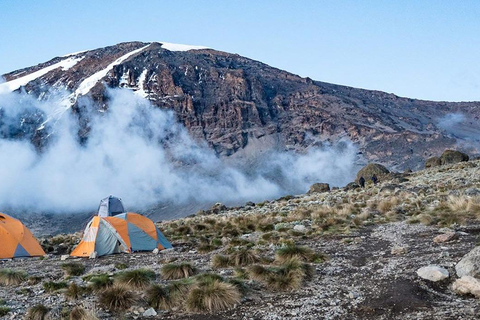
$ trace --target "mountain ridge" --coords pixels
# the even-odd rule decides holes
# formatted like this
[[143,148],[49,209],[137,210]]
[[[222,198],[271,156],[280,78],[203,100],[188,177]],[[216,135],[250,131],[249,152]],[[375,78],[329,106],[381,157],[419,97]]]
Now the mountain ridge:
[[[87,95],[104,110],[108,108],[107,88],[129,88],[160,108],[172,109],[194,138],[205,142],[221,157],[257,158],[266,150],[289,150],[303,152],[309,148],[338,143],[343,139],[351,140],[360,147],[360,162],[376,161],[398,169],[421,169],[426,158],[440,154],[445,148],[459,148],[472,154],[478,154],[478,144],[474,136],[480,132],[480,126],[476,123],[480,116],[480,102],[437,102],[405,98],[375,90],[360,89],[317,81],[299,76],[238,55],[206,48],[197,50],[173,51],[164,48],[162,43],[125,42],[115,45],[54,58],[43,64],[14,71],[4,75],[7,81],[1,86],[65,60],[76,58],[77,62],[67,68],[56,68],[21,86],[27,93],[44,99],[53,88],[65,90],[74,94],[66,108],[81,115],[81,103],[76,99]],[[453,125],[470,128],[467,136],[457,135],[458,127],[451,132],[439,126],[441,119],[460,112],[465,120]],[[86,87],[84,82],[101,72],[97,79]],[[88,138],[88,119],[80,119],[86,124],[83,138]],[[36,137],[37,142],[43,139]]]

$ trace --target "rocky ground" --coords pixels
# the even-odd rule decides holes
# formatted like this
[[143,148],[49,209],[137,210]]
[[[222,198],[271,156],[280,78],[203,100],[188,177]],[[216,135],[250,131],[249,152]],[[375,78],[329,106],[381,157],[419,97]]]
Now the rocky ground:
[[[376,185],[367,185],[365,189],[351,187],[296,196],[288,196],[274,201],[247,205],[235,208],[226,208],[219,204],[192,217],[158,223],[159,227],[174,245],[174,249],[157,253],[120,254],[96,259],[70,259],[62,262],[60,253],[69,250],[79,236],[66,235],[42,240],[43,245],[52,253],[44,258],[22,259],[0,261],[0,269],[24,270],[30,279],[14,286],[1,286],[0,303],[9,310],[3,319],[21,319],[30,307],[40,304],[50,308],[50,319],[67,319],[71,309],[77,304],[94,311],[98,319],[386,319],[478,319],[479,301],[471,295],[461,295],[452,290],[452,284],[458,279],[456,268],[458,262],[477,245],[480,231],[480,160],[451,165],[436,167],[414,173],[394,174],[384,178]],[[215,273],[227,279],[240,278],[247,289],[240,303],[224,311],[209,313],[192,313],[179,306],[167,310],[157,309],[152,316],[145,316],[152,311],[146,300],[146,290],[134,290],[139,300],[125,312],[111,312],[98,303],[98,293],[85,293],[75,299],[68,299],[64,289],[48,293],[44,284],[49,281],[75,283],[79,286],[89,286],[84,274],[105,273],[111,275],[127,270],[146,268],[156,272],[156,284],[167,285],[171,282],[162,276],[161,266],[173,262],[191,262],[199,273]],[[274,290],[247,275],[239,276],[242,271],[248,271],[251,266],[231,267],[214,267],[212,261],[217,254],[228,254],[244,247],[263,258],[259,264],[275,264],[275,254],[280,247],[294,245],[310,247],[322,258],[307,262],[315,271],[312,279],[305,279],[299,288],[292,290]],[[438,281],[427,280],[417,275],[417,269],[433,264],[445,268],[449,274],[448,278]],[[61,267],[66,262],[78,262],[86,267],[83,275],[67,277]]]

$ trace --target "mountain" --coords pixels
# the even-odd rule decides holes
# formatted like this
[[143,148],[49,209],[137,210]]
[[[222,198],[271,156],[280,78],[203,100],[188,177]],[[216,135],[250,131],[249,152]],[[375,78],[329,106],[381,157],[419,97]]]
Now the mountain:
[[[62,101],[63,108],[77,114],[83,129],[79,131],[80,138],[88,139],[89,119],[82,114],[82,98],[87,96],[100,105],[99,113],[108,108],[109,99],[105,88],[128,88],[160,108],[173,109],[178,119],[196,140],[204,140],[220,157],[254,159],[266,150],[291,150],[302,151],[312,146],[319,146],[349,139],[360,148],[360,162],[375,161],[396,169],[421,168],[426,158],[440,154],[445,148],[459,148],[471,154],[477,154],[480,134],[480,102],[462,102],[458,103],[425,101],[400,97],[383,92],[359,89],[316,81],[274,68],[260,62],[237,55],[206,48],[162,43],[129,42],[93,50],[75,53],[53,59],[47,62],[3,75],[7,82],[0,84],[0,93],[23,90],[40,99],[46,99],[57,91],[66,90],[69,96]],[[29,130],[22,129],[38,148],[43,146],[49,135],[41,130],[49,118],[45,117],[34,118],[26,122],[32,126]]]

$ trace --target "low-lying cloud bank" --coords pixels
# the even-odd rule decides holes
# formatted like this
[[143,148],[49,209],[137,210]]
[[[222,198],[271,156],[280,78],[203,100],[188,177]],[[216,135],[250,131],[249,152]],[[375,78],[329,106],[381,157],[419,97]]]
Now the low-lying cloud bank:
[[[77,212],[95,209],[100,198],[112,194],[122,197],[127,206],[140,208],[164,201],[177,203],[221,201],[225,202],[258,201],[296,192],[305,192],[313,182],[325,182],[339,186],[352,181],[356,148],[349,142],[320,149],[311,149],[305,154],[272,152],[263,159],[261,164],[247,172],[225,164],[207,147],[191,139],[186,129],[177,122],[174,113],[154,107],[147,101],[126,90],[110,90],[109,111],[102,113],[97,111],[93,104],[86,100],[84,107],[90,120],[88,140],[81,142],[78,137],[79,127],[78,115],[69,110],[61,115],[58,98],[40,102],[27,95],[14,93],[0,95],[0,211],[9,208],[47,212]],[[55,115],[43,129],[50,135],[47,147],[39,153],[29,140],[35,133],[32,124],[37,128],[50,115]]]

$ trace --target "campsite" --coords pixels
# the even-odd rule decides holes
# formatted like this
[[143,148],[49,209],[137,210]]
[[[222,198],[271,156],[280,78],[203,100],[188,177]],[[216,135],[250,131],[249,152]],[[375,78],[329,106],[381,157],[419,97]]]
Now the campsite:
[[[79,258],[66,255],[47,254],[41,257],[0,260],[0,271],[11,270],[18,272],[15,285],[5,283],[8,278],[0,272],[2,308],[8,308],[7,318],[17,318],[37,312],[50,319],[185,319],[291,318],[318,319],[318,313],[329,319],[396,319],[425,318],[450,319],[454,316],[474,320],[477,308],[476,293],[461,286],[463,279],[459,274],[463,261],[474,258],[474,247],[478,239],[479,199],[474,195],[480,184],[480,161],[476,160],[431,168],[417,172],[381,176],[377,184],[367,183],[365,189],[357,186],[328,190],[315,185],[308,194],[283,197],[277,200],[229,208],[218,204],[191,217],[155,223],[157,228],[172,245],[172,249],[124,253]],[[78,243],[87,239],[79,233],[40,239],[44,248],[61,246],[67,243]],[[418,272],[432,264],[443,267],[448,275],[437,279]],[[105,217],[95,216],[94,221],[127,215],[122,228],[128,229],[128,213]],[[459,194],[438,203],[435,199],[455,189]],[[208,292],[215,293],[214,305],[206,304]],[[115,238],[117,250],[123,245],[121,236]],[[72,314],[83,314],[82,318],[72,318]],[[470,178],[470,184],[462,184],[466,177]],[[86,229],[92,230],[93,221]]]

